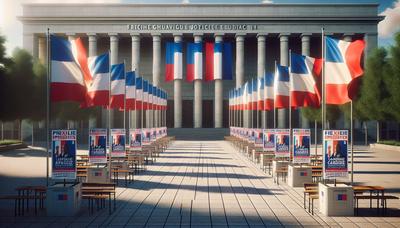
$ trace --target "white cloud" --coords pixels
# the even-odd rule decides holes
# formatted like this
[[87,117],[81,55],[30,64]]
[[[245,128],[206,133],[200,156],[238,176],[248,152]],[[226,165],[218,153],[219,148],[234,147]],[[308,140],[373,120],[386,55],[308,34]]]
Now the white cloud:
[[271,4],[274,2],[271,0],[261,0],[261,3],[266,4]]
[[400,30],[400,0],[397,0],[393,5],[392,7],[389,7],[383,11],[380,15],[385,16],[385,19],[378,24],[378,32],[379,36],[385,38],[390,37],[396,32]]
[[27,3],[80,3],[119,3],[123,0],[88,0],[84,1],[80,0],[27,0],[0,0],[0,33],[6,36],[6,42],[7,54],[10,55],[12,51],[16,47],[22,47],[22,24],[18,21],[16,17],[22,15],[22,4]]

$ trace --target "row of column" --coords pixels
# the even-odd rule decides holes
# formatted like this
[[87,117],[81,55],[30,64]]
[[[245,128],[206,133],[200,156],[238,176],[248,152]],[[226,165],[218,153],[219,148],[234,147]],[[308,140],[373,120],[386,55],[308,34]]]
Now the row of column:
[[[235,38],[236,42],[236,89],[244,84],[244,48],[245,34],[237,34]],[[152,78],[154,86],[160,86],[161,70],[161,34],[152,34],[153,46],[153,63]],[[214,117],[214,127],[221,128],[223,124],[223,81],[216,79],[215,84]],[[182,128],[182,79],[174,79],[174,128]],[[202,128],[202,81],[197,78],[194,82],[194,128]],[[268,34],[257,34],[257,77],[263,77],[265,73],[266,59],[266,38]],[[132,33],[131,36],[132,52],[131,50],[132,67],[136,72],[140,73],[139,65],[140,61],[140,42],[141,38],[139,33]],[[279,35],[280,43],[280,64],[287,67],[289,63],[289,33],[283,33]],[[117,33],[109,33],[111,54],[110,59],[111,64],[118,64],[118,55],[119,37]],[[311,34],[301,34],[301,49],[303,55],[310,55],[310,42]],[[287,128],[288,112],[282,109],[277,111],[277,127],[282,128]],[[89,46],[89,56],[93,56],[97,55],[97,38],[96,34],[88,34]],[[45,39],[39,37],[38,44],[38,55],[39,59],[46,59],[46,44]],[[244,113],[243,122],[243,126],[250,127],[250,113]],[[261,126],[266,128],[266,112],[262,111]],[[174,34],[174,42],[182,42],[183,39],[182,34]],[[224,37],[222,33],[214,36],[215,42],[222,42]],[[308,128],[308,121],[303,116],[300,120],[302,127]],[[202,34],[194,34],[194,42],[202,42]],[[67,34],[69,39],[73,39],[76,34]],[[344,36],[349,40],[352,36]],[[151,118],[145,118],[150,121]]]

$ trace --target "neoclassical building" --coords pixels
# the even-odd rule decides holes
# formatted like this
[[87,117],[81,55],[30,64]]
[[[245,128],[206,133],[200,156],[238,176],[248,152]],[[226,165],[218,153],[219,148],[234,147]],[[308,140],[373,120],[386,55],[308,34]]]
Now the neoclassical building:
[[[377,45],[377,24],[382,18],[377,14],[378,4],[348,4],[27,4],[23,5],[23,15],[19,17],[23,24],[23,47],[40,59],[46,61],[46,32],[48,27],[51,33],[69,38],[82,37],[86,43],[89,57],[111,50],[111,63],[127,62],[127,70],[136,69],[141,76],[166,90],[169,95],[167,121],[168,127],[212,127],[219,128],[228,126],[228,90],[240,86],[246,81],[256,77],[260,77],[266,72],[274,70],[275,60],[282,65],[289,65],[289,51],[317,57],[321,57],[321,31],[323,27],[326,34],[348,40],[363,39],[367,42],[366,55]],[[190,83],[185,81],[185,56],[186,42],[215,41],[232,42],[234,63],[232,67],[235,79],[229,81],[218,80],[211,82],[196,80]],[[183,80],[174,80],[174,82],[165,82],[165,44],[172,41],[183,42]],[[278,110],[278,127],[287,127],[287,111]],[[300,116],[299,112],[295,112],[294,126],[308,127],[308,121]],[[271,125],[271,115],[260,113],[261,118],[259,125],[266,126]],[[249,113],[240,119],[245,126],[250,126]]]

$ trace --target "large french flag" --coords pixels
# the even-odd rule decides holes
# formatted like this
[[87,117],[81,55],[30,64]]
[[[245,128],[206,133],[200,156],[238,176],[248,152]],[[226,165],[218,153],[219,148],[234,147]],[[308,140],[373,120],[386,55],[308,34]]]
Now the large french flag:
[[274,92],[275,108],[279,109],[282,108],[289,108],[290,85],[290,81],[289,68],[285,66],[282,66],[277,64],[274,79]]
[[361,67],[361,59],[363,51],[365,47],[365,42],[362,40],[358,40],[351,42],[347,42],[342,40],[338,40],[330,37],[325,37],[326,45],[325,67],[326,99],[326,104],[342,104],[350,102],[355,92],[355,87],[351,85],[354,79],[363,75],[363,70]]
[[196,43],[188,43],[187,48],[187,74],[186,81],[191,82],[198,79],[201,80],[203,79],[203,58],[202,43]]
[[320,75],[322,67],[322,59],[317,59],[307,56],[300,55],[293,53],[291,55],[291,64],[290,68],[291,74],[290,87],[291,91],[291,107],[305,107],[309,106],[314,107],[320,107],[320,95],[315,78],[316,76]]
[[111,94],[110,107],[113,108],[124,109],[125,89],[125,67],[124,63],[120,63],[122,64],[116,64],[111,66]]
[[152,108],[153,102],[153,86],[149,81],[148,88],[148,103],[147,108],[148,110],[152,110],[153,106]]
[[266,73],[264,76],[264,109],[265,111],[269,111],[274,109],[274,74],[272,73]]
[[136,91],[136,110],[142,110],[143,108],[143,79],[140,77],[136,77],[136,83],[135,81]]
[[135,84],[136,82],[136,75],[135,71],[131,71],[126,73],[126,109],[129,110],[135,110],[136,92]]
[[81,104],[86,106],[87,84],[90,84],[92,79],[88,68],[86,51],[80,38],[71,41],[52,35],[51,38],[51,85],[50,83],[51,91],[50,97],[52,102],[67,101],[74,101],[81,102]]
[[216,43],[209,42],[205,42],[205,54],[206,58],[205,63],[205,81],[211,81],[216,79],[227,80],[232,80],[233,78],[232,63],[233,65],[232,54],[232,44],[229,42],[224,43],[222,42],[214,42]]
[[251,81],[247,84],[247,105],[246,103],[247,109],[245,110],[252,110],[252,101],[253,95],[252,97],[253,93],[253,80]]
[[87,106],[108,106],[109,104],[110,77],[109,67],[109,55],[110,54],[106,53],[98,56],[89,57],[88,62],[89,70],[92,77],[92,81],[87,88]]
[[175,79],[182,79],[182,43],[180,42],[167,42],[166,45],[166,76],[165,80],[168,81],[172,81]]
[[257,79],[258,83],[257,88],[258,86],[257,95],[257,110],[262,111],[260,110],[264,110],[264,81],[264,77],[263,79],[262,77]]

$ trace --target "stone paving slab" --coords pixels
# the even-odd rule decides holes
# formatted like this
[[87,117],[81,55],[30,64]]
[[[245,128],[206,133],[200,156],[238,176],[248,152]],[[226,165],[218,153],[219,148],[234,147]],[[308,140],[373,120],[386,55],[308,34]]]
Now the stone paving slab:
[[[302,188],[292,188],[281,182],[279,186],[274,184],[272,178],[264,172],[255,164],[242,154],[238,153],[228,142],[220,141],[175,141],[167,151],[160,156],[154,164],[148,166],[148,170],[135,176],[135,181],[127,186],[117,187],[117,210],[109,216],[107,209],[89,215],[85,202],[81,213],[73,217],[60,218],[46,217],[43,211],[37,218],[31,214],[16,218],[12,216],[13,210],[1,208],[0,227],[170,227],[280,227],[284,226],[323,227],[400,227],[400,217],[378,217],[374,216],[362,217],[325,217],[318,213],[317,207],[313,216],[303,208],[303,198]],[[400,208],[400,202],[389,202],[389,207]],[[367,206],[369,202],[359,202],[363,206]],[[362,154],[358,150],[356,154]]]

